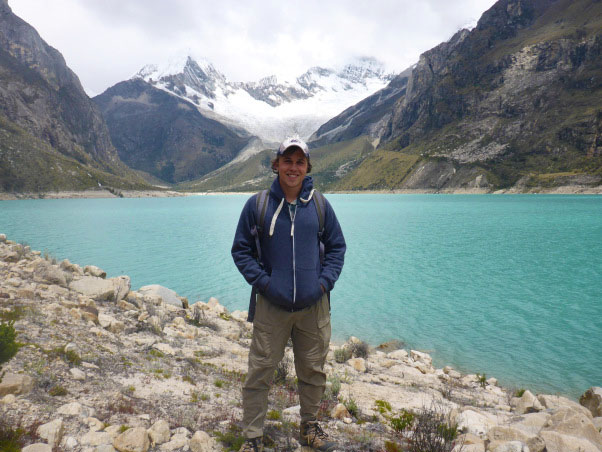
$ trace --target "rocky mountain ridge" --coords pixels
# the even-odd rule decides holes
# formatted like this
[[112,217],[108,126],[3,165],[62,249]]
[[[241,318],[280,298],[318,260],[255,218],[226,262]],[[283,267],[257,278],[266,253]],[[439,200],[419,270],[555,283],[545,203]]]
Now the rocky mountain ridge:
[[[602,141],[600,133],[602,113],[600,107],[602,71],[601,54],[602,4],[592,0],[569,1],[565,0],[500,0],[481,17],[475,29],[460,31],[448,41],[424,53],[405,81],[376,94],[323,125],[312,138],[321,145],[367,133],[381,148],[337,189],[416,189],[430,191],[476,188],[486,191],[513,188],[548,188],[571,181],[597,187],[602,181]],[[393,101],[383,109],[378,102],[379,97],[386,99],[393,92]],[[384,170],[391,165],[386,178]]]
[[[67,66],[60,52],[48,45],[31,26],[12,13],[7,1],[1,1],[0,6],[0,168],[1,181],[0,190],[18,190],[36,188],[43,190],[56,186],[64,188],[74,185],[83,188],[105,183],[126,187],[145,186],[144,181],[121,162],[111,142],[106,125],[100,113],[85,93],[77,77]],[[71,178],[80,180],[76,183],[69,184],[65,180]]]
[[[107,278],[105,272],[94,266],[81,267],[66,260],[60,262],[0,235],[0,322],[13,321],[20,347],[17,355],[2,367],[7,373],[0,385],[0,441],[10,441],[25,452],[51,452],[55,450],[97,452],[124,451],[202,451],[237,450],[240,439],[240,388],[244,377],[252,327],[243,311],[230,312],[215,299],[192,304],[165,287],[154,285],[132,290],[129,276]],[[602,448],[602,388],[591,388],[576,402],[557,395],[535,395],[526,389],[517,392],[499,387],[495,378],[462,374],[449,367],[434,369],[430,355],[415,350],[407,351],[394,341],[372,349],[355,337],[344,344],[331,346],[325,369],[329,380],[319,416],[327,431],[347,451],[403,451],[418,443],[417,427],[431,425],[431,433],[441,435],[443,425],[455,434],[446,439],[447,450],[470,452],[530,451],[535,452],[599,452]],[[287,348],[271,395],[266,430],[267,451],[300,451],[296,438],[300,419],[291,348]]]

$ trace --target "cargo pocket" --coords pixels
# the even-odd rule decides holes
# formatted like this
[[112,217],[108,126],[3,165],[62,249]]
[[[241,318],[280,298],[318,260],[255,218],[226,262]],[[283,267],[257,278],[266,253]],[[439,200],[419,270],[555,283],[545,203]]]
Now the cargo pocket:
[[253,336],[250,351],[249,360],[253,362],[258,366],[265,367],[271,365],[271,359],[272,351],[271,342],[272,344],[271,335],[272,328],[268,325],[256,320],[253,322]]
[[325,359],[329,349],[330,340],[331,336],[331,330],[330,315],[327,309],[325,315],[319,317],[317,322],[318,332],[321,348],[321,352],[324,358]]

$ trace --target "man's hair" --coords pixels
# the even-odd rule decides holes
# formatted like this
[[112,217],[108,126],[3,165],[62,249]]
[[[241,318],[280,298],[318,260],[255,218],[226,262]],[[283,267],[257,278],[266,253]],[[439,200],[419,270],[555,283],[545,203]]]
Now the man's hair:
[[[277,155],[271,162],[271,166],[273,173],[278,174],[278,171],[276,165],[278,161],[278,158],[282,156],[283,157],[289,155],[293,153],[298,149],[303,150],[299,147],[295,146],[291,146],[282,154],[281,155]],[[308,175],[311,171],[312,167],[310,160],[310,157],[304,155],[307,161],[308,166],[307,173]]]

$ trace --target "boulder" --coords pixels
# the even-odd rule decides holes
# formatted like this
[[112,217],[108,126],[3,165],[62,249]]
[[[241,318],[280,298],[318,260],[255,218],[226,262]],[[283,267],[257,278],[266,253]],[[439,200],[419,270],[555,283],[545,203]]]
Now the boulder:
[[135,427],[127,430],[115,438],[112,446],[120,452],[146,452],[150,447],[150,443],[149,436],[146,429],[141,427]]
[[95,410],[93,408],[83,407],[80,403],[76,402],[72,402],[64,405],[58,408],[57,413],[68,416],[82,416],[89,417],[94,415]]
[[27,446],[20,450],[23,452],[52,452],[52,448],[50,445],[42,443],[37,443]]
[[141,294],[146,296],[159,297],[164,303],[179,307],[183,307],[182,301],[178,297],[176,292],[166,287],[159,285],[155,284],[141,287],[137,292]]
[[497,445],[490,444],[488,447],[489,450],[493,452],[531,452],[527,445],[520,441],[511,441],[509,442],[505,442],[502,444]]
[[7,238],[8,237],[4,234],[0,234],[0,243],[2,243],[6,242]]
[[602,417],[602,387],[591,387],[579,398],[579,403],[590,411],[594,417]]
[[129,276],[124,275],[109,279],[114,284],[114,298],[113,296],[114,301],[118,302],[126,298],[126,297],[130,291],[131,287],[131,280]]
[[39,260],[35,266],[34,271],[34,280],[38,282],[46,283],[51,284],[56,284],[62,286],[67,286],[65,275],[61,269],[44,260]]
[[432,366],[432,359],[430,355],[426,353],[420,352],[415,350],[411,350],[410,355],[413,360],[417,362],[421,362],[427,365],[428,366]]
[[215,440],[209,436],[206,432],[202,431],[196,431],[190,440],[189,445],[191,452],[215,452],[220,450]]
[[562,396],[552,395],[538,395],[538,399],[543,406],[547,409],[556,411],[561,408],[573,408],[582,411],[586,416],[591,417],[591,412],[587,408],[572,400]]
[[157,420],[147,431],[149,435],[152,446],[159,445],[168,442],[170,438],[170,430],[168,422],[164,420]]
[[74,380],[83,381],[86,379],[86,375],[85,372],[84,372],[79,369],[75,368],[68,369],[71,374]]
[[82,445],[94,446],[109,445],[113,442],[113,437],[108,432],[96,431],[91,431],[81,436],[81,441]]
[[579,410],[570,407],[566,407],[554,412],[542,430],[542,431],[554,431],[561,434],[584,438],[597,445],[602,445],[602,437],[590,418],[585,415]]
[[522,414],[541,411],[544,408],[540,402],[530,391],[526,390],[523,395],[519,398],[515,396],[511,401],[511,406],[515,408],[515,412],[518,414]]
[[218,314],[227,314],[227,309],[219,303],[218,299],[211,297],[207,303],[207,305],[212,311],[217,313]]
[[361,373],[365,373],[366,371],[365,359],[363,358],[352,358],[347,361],[347,365],[348,363],[352,368]]
[[339,403],[332,409],[331,414],[331,418],[342,420],[351,416],[344,404],[340,403]]
[[483,438],[491,428],[495,426],[495,422],[483,414],[473,410],[467,409],[456,416],[455,421],[459,429],[467,433],[470,433]]
[[64,431],[63,421],[59,418],[54,420],[50,422],[39,426],[37,430],[38,436],[46,441],[50,445],[54,447],[58,446],[62,438]]
[[6,373],[0,383],[0,398],[8,394],[13,394],[17,395],[21,394],[25,394],[31,391],[34,385],[34,381],[31,377],[26,375],[18,374]]
[[593,423],[600,433],[602,433],[602,417],[596,417],[593,419]]
[[600,449],[595,445],[586,439],[568,435],[553,431],[542,431],[541,436],[544,440],[546,444],[546,452],[600,452]]
[[98,267],[92,265],[88,265],[84,267],[84,273],[94,277],[105,278],[106,278],[106,272],[101,269]]
[[529,448],[530,452],[543,452],[545,448],[545,443],[542,438],[537,435],[538,434],[528,432],[521,429],[510,426],[493,426],[487,434],[487,438],[491,441],[509,442],[516,441],[526,444]]
[[86,276],[73,281],[69,284],[69,288],[98,301],[105,300],[113,300],[115,293],[115,286],[113,281],[93,276]]
[[186,434],[174,434],[170,441],[161,445],[160,448],[161,451],[171,452],[172,451],[180,450],[186,446],[187,446],[189,442],[188,438]]

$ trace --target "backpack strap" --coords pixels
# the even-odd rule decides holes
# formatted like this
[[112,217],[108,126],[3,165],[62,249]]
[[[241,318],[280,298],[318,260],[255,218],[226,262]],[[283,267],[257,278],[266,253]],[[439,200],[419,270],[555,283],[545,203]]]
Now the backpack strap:
[[[254,214],[255,223],[251,229],[251,233],[255,240],[256,250],[255,256],[260,266],[263,267],[261,252],[260,240],[259,238],[263,230],[269,195],[269,190],[266,189],[261,191],[256,194],[256,204]],[[255,312],[257,291],[255,287],[252,288],[249,305],[247,321],[253,322]]]
[[318,237],[319,241],[320,263],[323,265],[324,262],[325,252],[324,244],[322,238],[324,230],[325,216],[325,211],[326,201],[323,194],[316,190],[313,194],[315,208],[318,216],[319,226]]

